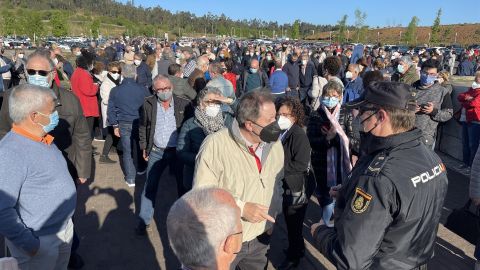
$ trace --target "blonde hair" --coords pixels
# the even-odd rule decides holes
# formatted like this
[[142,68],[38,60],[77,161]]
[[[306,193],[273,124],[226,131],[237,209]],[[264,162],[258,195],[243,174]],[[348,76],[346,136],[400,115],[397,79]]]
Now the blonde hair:
[[449,80],[450,75],[449,72],[445,71],[440,71],[442,72],[439,72],[438,76],[442,78],[445,82],[448,82]]

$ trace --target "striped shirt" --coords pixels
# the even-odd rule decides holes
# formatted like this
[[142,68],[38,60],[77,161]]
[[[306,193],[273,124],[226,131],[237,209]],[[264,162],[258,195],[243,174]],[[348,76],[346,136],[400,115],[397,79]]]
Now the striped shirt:
[[184,77],[188,77],[192,74],[196,67],[196,60],[194,59],[192,59],[185,65],[184,70]]
[[172,97],[169,106],[166,110],[161,102],[157,102],[157,107],[156,122],[154,138],[154,145],[159,148],[176,147],[177,145],[177,138],[178,136],[174,111],[174,100]]

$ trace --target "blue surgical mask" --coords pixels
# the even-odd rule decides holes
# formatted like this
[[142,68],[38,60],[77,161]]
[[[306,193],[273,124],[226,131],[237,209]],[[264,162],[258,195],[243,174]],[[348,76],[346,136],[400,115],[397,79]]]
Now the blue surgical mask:
[[206,71],[204,74],[205,78],[207,81],[211,80],[211,75],[210,77],[209,71]]
[[49,118],[50,121],[48,125],[43,125],[39,123],[38,124],[42,126],[44,131],[47,133],[51,132],[58,124],[59,122],[59,116],[57,111],[55,111],[49,115],[46,115],[39,112],[38,113],[46,117],[50,117]]
[[172,94],[173,94],[171,90],[169,91],[158,91],[156,94],[156,95],[159,100],[164,102],[170,100],[172,96]]
[[421,73],[420,80],[420,81],[423,86],[427,86],[432,84],[437,80],[437,76],[433,76],[429,75],[426,73]]
[[38,74],[32,75],[28,75],[27,73],[27,80],[29,84],[50,88],[50,86],[51,86],[47,76],[42,76]]
[[324,97],[323,99],[322,97],[321,103],[326,107],[331,109],[332,108],[336,107],[339,103],[339,98],[335,97]]
[[402,67],[404,66],[399,64],[397,67],[398,72],[403,74],[405,71],[404,67]]
[[253,74],[257,73],[257,69],[251,68],[249,69],[252,74]]

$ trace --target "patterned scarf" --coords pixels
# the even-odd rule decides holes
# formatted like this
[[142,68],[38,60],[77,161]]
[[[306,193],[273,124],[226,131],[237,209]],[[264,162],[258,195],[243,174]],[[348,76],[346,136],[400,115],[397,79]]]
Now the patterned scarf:
[[206,136],[216,132],[225,127],[224,122],[223,116],[221,112],[221,111],[214,117],[207,116],[204,111],[203,111],[197,106],[195,110],[195,117],[201,126]]
[[[340,172],[342,179],[351,171],[352,167],[350,159],[349,150],[349,140],[347,136],[341,127],[338,121],[340,114],[340,109],[341,105],[339,103],[332,113],[322,104],[321,106],[330,122],[333,127],[340,138],[341,168]],[[337,169],[337,162],[338,158],[337,149],[331,146],[327,151],[327,187],[337,186],[337,178],[338,174]]]

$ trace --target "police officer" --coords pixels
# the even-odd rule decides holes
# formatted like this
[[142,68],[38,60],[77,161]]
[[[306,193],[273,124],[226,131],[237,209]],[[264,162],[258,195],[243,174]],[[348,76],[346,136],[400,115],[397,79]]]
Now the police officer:
[[415,128],[415,93],[410,90],[408,85],[394,82],[372,82],[366,89],[365,96],[351,103],[350,107],[359,109],[359,115],[364,131],[361,142],[366,151],[339,190],[330,192],[337,198],[334,228],[329,228],[321,222],[311,226],[317,248],[340,269],[426,269],[427,261],[433,256],[435,240],[442,208],[447,190],[447,178],[445,166],[437,155],[420,141],[423,132]]

